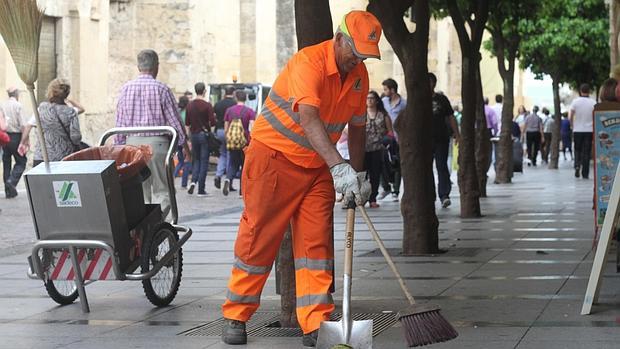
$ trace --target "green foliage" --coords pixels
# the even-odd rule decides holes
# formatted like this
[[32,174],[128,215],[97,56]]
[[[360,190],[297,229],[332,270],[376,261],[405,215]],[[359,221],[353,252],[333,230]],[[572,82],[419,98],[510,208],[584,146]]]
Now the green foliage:
[[603,0],[542,0],[538,15],[521,23],[519,29],[523,38],[520,48],[520,60],[522,68],[529,68],[539,79],[544,74],[548,74],[559,83],[568,83],[574,87],[585,82],[597,87],[609,74],[609,24],[608,11]]
[[494,56],[498,55],[497,49],[503,48],[504,54],[505,59],[510,59],[511,55],[517,55],[521,40],[521,36],[527,21],[536,18],[541,4],[541,0],[524,0],[516,1],[495,0],[491,1],[489,18],[487,22],[487,28],[493,37],[483,43],[483,47]]

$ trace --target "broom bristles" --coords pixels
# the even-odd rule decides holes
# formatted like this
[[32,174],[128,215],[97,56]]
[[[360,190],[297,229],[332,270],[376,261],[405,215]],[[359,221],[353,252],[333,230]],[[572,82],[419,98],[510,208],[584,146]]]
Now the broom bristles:
[[38,72],[38,54],[40,35],[43,17],[43,12],[38,6],[36,0],[0,0],[0,33],[12,57],[21,80],[27,85],[32,85],[37,80]]
[[453,327],[439,312],[439,310],[434,310],[400,317],[401,323],[405,332],[405,336],[409,347],[423,346],[425,345],[447,341],[457,337],[458,333]]

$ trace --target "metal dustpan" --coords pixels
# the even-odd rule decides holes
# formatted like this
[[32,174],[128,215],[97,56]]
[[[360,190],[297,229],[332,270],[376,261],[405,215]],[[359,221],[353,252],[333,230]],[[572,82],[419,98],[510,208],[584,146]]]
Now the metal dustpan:
[[351,297],[351,283],[353,250],[355,213],[354,204],[349,204],[346,223],[345,251],[344,270],[343,299],[343,306],[342,317],[340,321],[323,321],[320,326],[316,348],[319,349],[330,349],[334,346],[340,344],[345,344],[356,349],[372,349],[373,331],[373,320],[352,320],[350,309]]

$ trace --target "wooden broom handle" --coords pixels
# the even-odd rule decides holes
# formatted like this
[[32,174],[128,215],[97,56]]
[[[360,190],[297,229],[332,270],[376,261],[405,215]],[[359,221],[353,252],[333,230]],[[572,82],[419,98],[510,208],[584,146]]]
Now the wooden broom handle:
[[392,270],[396,277],[405,295],[411,304],[415,304],[415,299],[409,291],[405,284],[392,259],[384,245],[380,237],[368,215],[364,207],[362,206],[358,206],[362,214],[363,218],[367,225],[374,239],[378,245],[386,261]]
[[35,120],[37,128],[36,132],[37,132],[39,142],[42,155],[46,168],[49,169],[49,160],[47,148],[46,143],[44,137],[44,132],[42,127],[38,110],[38,106],[34,89],[34,84],[28,84],[27,88],[29,92],[33,106],[33,111],[35,116]]

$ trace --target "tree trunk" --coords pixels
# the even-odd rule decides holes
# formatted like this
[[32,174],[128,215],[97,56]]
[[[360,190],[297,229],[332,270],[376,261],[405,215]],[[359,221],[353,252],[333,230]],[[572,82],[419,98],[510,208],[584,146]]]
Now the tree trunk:
[[511,183],[513,163],[512,136],[514,101],[514,68],[507,71],[506,76],[502,77],[503,83],[503,87],[504,99],[501,118],[502,122],[500,133],[500,139],[498,145],[500,147],[496,161],[496,182],[500,184]]
[[[461,218],[481,217],[480,199],[480,191],[477,175],[475,151],[476,147],[476,136],[475,128],[478,92],[476,80],[479,72],[479,66],[481,58],[480,49],[482,38],[489,13],[489,0],[470,1],[467,10],[460,10],[458,0],[446,0],[447,9],[452,19],[459,41],[462,57],[462,77],[461,92],[463,107],[461,123],[461,141],[459,147],[459,164],[458,181],[460,193],[461,213]],[[470,14],[469,5],[474,9]]]
[[329,4],[329,0],[295,0],[295,16],[297,39],[298,49],[317,44],[333,37],[333,29]]
[[403,253],[407,255],[435,253],[439,251],[438,242],[438,221],[435,210],[435,186],[432,165],[433,161],[431,132],[423,132],[432,128],[430,115],[432,115],[431,92],[428,80],[428,70],[427,66],[429,27],[429,10],[427,1],[416,1],[414,8],[416,19],[416,30],[412,43],[412,49],[405,61],[405,80],[409,102],[406,109],[406,113],[397,119],[397,126],[400,137],[401,170],[403,175],[404,186],[401,210],[404,219],[403,244]]
[[610,9],[610,18],[609,22],[610,26],[610,67],[613,73],[614,66],[618,64],[620,56],[618,39],[620,34],[620,0],[611,0]]
[[[322,42],[333,37],[331,15],[328,0],[295,0],[295,13],[297,40],[297,45],[299,49]],[[279,250],[276,269],[277,271],[279,292],[281,296],[281,309],[280,322],[283,327],[298,327],[296,315],[296,292],[294,259],[292,250],[291,227],[289,226]]]
[[404,185],[401,212],[403,216],[403,253],[407,255],[438,253],[438,221],[435,210],[435,188],[432,167],[433,160],[432,149],[432,117],[431,92],[428,77],[427,62],[430,14],[428,0],[415,1],[413,9],[416,20],[416,28],[414,33],[409,33],[403,22],[403,15],[411,3],[407,1],[385,1],[371,0],[367,9],[377,16],[383,27],[385,35],[403,65],[408,99],[407,109],[398,118],[395,124],[399,137],[401,168]]
[[476,168],[475,147],[475,129],[477,97],[476,80],[477,69],[476,68],[477,64],[471,52],[463,52],[462,57],[462,96],[463,110],[461,122],[461,141],[459,145],[459,160],[458,183],[460,192],[461,218],[481,217],[481,212],[479,199],[480,194]]
[[294,260],[292,252],[292,231],[290,225],[281,244],[280,249],[278,254],[276,270],[278,278],[278,287],[281,298],[281,302],[280,323],[282,327],[292,328],[299,327],[296,315],[296,290],[295,273]]
[[480,197],[487,197],[486,190],[488,176],[487,175],[492,159],[491,154],[491,149],[490,137],[487,125],[484,105],[484,101],[480,71],[478,66],[476,74],[476,146],[476,169],[478,181],[478,185],[480,193]]
[[552,132],[552,137],[550,149],[551,158],[547,168],[552,169],[558,169],[559,149],[560,140],[561,136],[561,104],[559,92],[559,83],[557,79],[553,78],[552,84],[553,88],[554,108],[554,116],[553,116],[555,123]]

